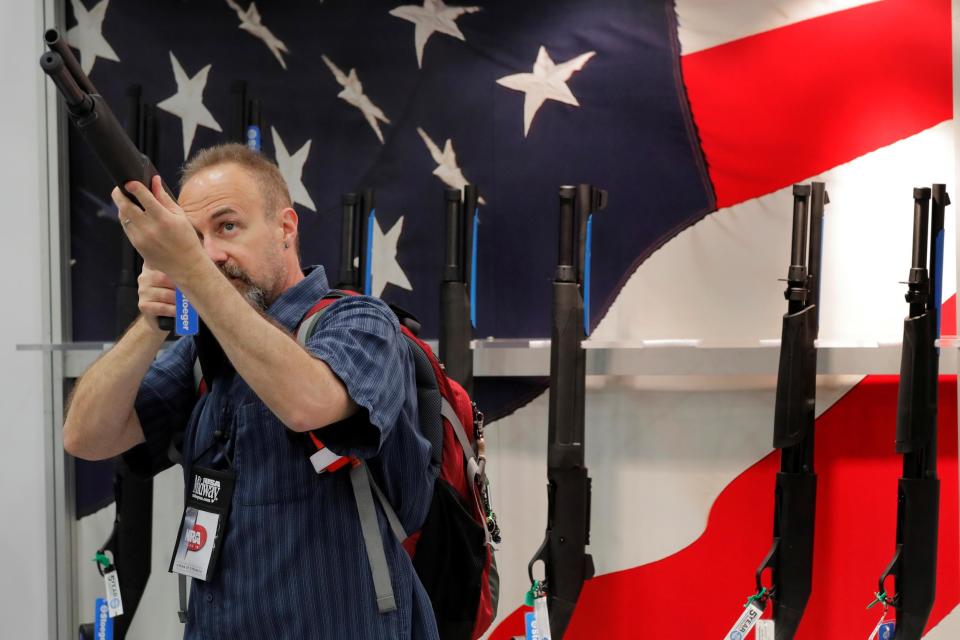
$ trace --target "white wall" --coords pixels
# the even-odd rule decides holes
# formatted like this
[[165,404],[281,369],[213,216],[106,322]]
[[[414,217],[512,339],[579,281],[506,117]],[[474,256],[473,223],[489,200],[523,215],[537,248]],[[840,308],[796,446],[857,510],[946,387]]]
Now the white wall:
[[48,622],[55,614],[55,603],[48,597],[49,569],[48,553],[53,523],[47,521],[47,493],[52,481],[44,442],[50,435],[44,421],[44,387],[43,356],[37,352],[16,351],[15,344],[42,343],[44,330],[42,277],[44,260],[43,208],[45,184],[40,168],[45,165],[43,85],[37,62],[41,53],[42,5],[34,0],[3,0],[0,10],[0,75],[4,90],[0,106],[0,192],[3,211],[0,215],[0,291],[5,302],[0,322],[0,445],[0,551],[4,563],[0,575],[0,617],[5,638],[40,638],[49,636]]

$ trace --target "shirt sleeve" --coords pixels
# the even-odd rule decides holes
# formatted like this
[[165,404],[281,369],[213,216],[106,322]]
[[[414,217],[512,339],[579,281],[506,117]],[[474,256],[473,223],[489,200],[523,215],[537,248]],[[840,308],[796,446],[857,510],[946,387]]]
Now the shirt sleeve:
[[193,370],[196,357],[195,345],[191,338],[181,338],[171,347],[163,351],[150,368],[141,383],[134,405],[146,441],[134,447],[123,455],[123,460],[136,475],[149,477],[173,465],[168,453],[171,442],[175,435],[185,429],[197,399]]
[[364,296],[352,296],[339,300],[323,311],[305,346],[309,353],[326,363],[345,386],[348,394],[359,407],[358,413],[342,422],[323,428],[321,438],[325,445],[338,454],[369,458],[378,454],[384,441],[394,429],[414,382],[413,364],[395,316],[381,300]]

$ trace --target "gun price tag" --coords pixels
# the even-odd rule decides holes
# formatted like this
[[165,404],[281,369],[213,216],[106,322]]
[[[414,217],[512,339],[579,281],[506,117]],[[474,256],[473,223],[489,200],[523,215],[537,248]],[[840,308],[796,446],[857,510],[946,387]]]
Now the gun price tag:
[[534,601],[534,613],[536,626],[539,640],[551,640],[551,635],[546,596],[539,596]]
[[775,624],[774,620],[769,619],[765,620],[760,620],[756,623],[755,634],[756,640],[775,640]]
[[112,618],[123,614],[122,599],[119,584],[118,574],[115,568],[111,568],[104,571],[103,575],[105,582],[106,596],[106,600],[109,610],[109,617]]
[[194,335],[198,333],[199,326],[198,315],[196,311],[189,301],[178,288],[176,291],[176,313],[175,326],[177,335]]
[[751,601],[745,608],[743,613],[730,630],[724,637],[725,640],[743,640],[754,627],[760,619],[764,609],[755,602]]

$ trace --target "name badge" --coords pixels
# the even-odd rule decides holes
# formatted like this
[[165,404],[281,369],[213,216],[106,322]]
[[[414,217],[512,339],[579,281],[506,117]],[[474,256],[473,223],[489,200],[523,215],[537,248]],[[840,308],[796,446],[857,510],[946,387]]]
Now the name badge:
[[176,308],[175,331],[177,335],[194,335],[198,333],[199,327],[198,315],[196,311],[189,301],[178,288],[176,291]]
[[235,484],[235,473],[230,470],[213,470],[194,466],[191,472],[186,503],[169,571],[205,581],[209,580],[213,574],[220,551],[220,542],[225,529]]

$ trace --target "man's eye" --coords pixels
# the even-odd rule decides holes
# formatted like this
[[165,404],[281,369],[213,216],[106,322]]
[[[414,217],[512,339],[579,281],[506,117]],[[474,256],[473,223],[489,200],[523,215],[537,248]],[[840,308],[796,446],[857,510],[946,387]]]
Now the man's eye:
[[223,230],[228,232],[232,232],[236,227],[236,223],[232,222],[228,222],[223,224]]

